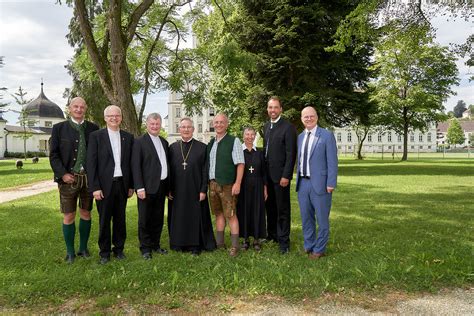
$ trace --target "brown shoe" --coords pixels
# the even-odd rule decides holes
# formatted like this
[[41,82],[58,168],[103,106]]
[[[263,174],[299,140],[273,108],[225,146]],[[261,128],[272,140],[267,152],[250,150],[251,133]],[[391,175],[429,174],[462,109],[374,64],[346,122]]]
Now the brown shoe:
[[316,260],[320,259],[320,258],[325,256],[325,253],[310,253],[308,257],[309,257],[310,260]]
[[231,247],[229,253],[230,256],[232,257],[236,257],[238,254],[238,248],[236,247]]

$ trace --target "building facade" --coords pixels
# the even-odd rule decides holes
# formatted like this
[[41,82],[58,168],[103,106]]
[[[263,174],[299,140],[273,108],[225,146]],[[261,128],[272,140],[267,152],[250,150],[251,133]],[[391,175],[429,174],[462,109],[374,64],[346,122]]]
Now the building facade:
[[26,138],[26,150],[32,152],[41,152],[49,156],[49,142],[51,135],[53,125],[65,120],[64,114],[60,107],[46,97],[43,91],[43,83],[41,83],[41,91],[38,97],[26,105],[24,109],[27,113],[27,126],[8,125],[6,121],[0,118],[0,140],[2,143],[0,146],[0,158],[4,158],[5,152],[15,153],[24,152],[25,140]]
[[[390,131],[379,132],[375,128],[373,132],[369,132],[363,144],[362,153],[403,153],[403,135]],[[408,152],[436,152],[437,148],[437,136],[436,125],[432,124],[426,132],[422,132],[418,130],[410,132],[408,138]],[[358,148],[358,141],[356,133],[354,129],[350,127],[346,128],[335,128],[334,131],[339,154],[352,154],[357,152]]]
[[212,121],[216,113],[213,107],[202,109],[202,113],[189,116],[186,113],[185,106],[182,99],[182,94],[173,92],[171,92],[169,96],[168,107],[168,115],[166,119],[168,138],[170,144],[180,139],[179,128],[180,119],[187,117],[191,118],[195,127],[194,138],[205,143],[210,141],[211,137],[215,135]]
[[[466,147],[470,146],[471,148],[474,144],[470,142],[472,135],[474,135],[474,121],[470,120],[459,120],[459,122],[463,131],[465,139],[463,145],[456,145],[455,147],[459,146],[460,147]],[[447,139],[447,132],[450,124],[449,120],[448,122],[442,122],[437,125],[437,133],[438,147],[443,145],[448,144]]]

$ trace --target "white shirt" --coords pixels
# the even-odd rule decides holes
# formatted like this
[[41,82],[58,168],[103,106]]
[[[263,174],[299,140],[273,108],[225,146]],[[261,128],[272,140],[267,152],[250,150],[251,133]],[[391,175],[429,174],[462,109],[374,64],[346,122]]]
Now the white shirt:
[[[315,135],[317,130],[317,126],[316,126],[311,130],[309,130],[305,129],[305,135],[302,144],[300,155],[300,162],[299,160],[300,168],[300,175],[303,175],[303,166],[305,162],[307,167],[307,172],[306,176],[310,176],[310,165],[309,163],[310,159],[310,155],[313,143],[315,139]],[[306,162],[302,161],[304,160],[304,149],[306,140],[308,136],[308,132],[311,132],[308,147],[307,161]]]
[[153,143],[158,155],[161,166],[161,174],[160,179],[163,180],[167,178],[168,174],[168,169],[166,156],[161,140],[158,136],[154,136],[150,134],[149,135]]
[[121,148],[120,131],[114,131],[107,128],[108,133],[112,149],[115,164],[113,177],[119,177],[123,176],[121,168]]

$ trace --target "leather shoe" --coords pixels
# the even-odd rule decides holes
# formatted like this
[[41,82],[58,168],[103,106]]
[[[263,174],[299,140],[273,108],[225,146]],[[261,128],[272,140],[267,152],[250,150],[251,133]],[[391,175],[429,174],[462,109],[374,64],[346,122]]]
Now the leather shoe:
[[118,252],[120,253],[117,253],[114,255],[116,259],[121,260],[125,259],[126,257],[124,253],[122,252]]
[[280,251],[281,254],[284,255],[289,253],[289,248],[281,248]]
[[255,251],[259,252],[260,250],[261,252],[261,247],[260,243],[258,243],[254,242],[253,246]]
[[64,260],[69,264],[72,264],[73,263],[75,259],[75,255],[73,254],[67,254]]
[[148,260],[152,259],[152,254],[149,252],[145,252],[147,253],[143,253],[142,256],[145,260]]
[[325,256],[325,254],[323,253],[310,253],[309,256],[308,256],[310,260],[316,260],[320,259],[320,258]]
[[90,253],[88,249],[84,249],[86,250],[81,251],[80,250],[77,254],[78,257],[88,258],[90,257]]
[[105,257],[101,257],[100,260],[100,264],[105,265],[103,264],[107,264],[110,260],[110,257],[104,256]]
[[155,252],[162,255],[166,254],[169,252],[165,249],[161,248],[156,248],[158,249],[154,249]]
[[194,249],[191,251],[191,255],[195,257],[199,256],[201,252],[201,251],[197,249]]

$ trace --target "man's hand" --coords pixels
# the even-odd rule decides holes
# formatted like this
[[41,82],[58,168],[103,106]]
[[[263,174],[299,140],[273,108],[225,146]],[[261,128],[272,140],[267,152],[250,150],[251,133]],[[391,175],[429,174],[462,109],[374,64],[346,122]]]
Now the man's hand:
[[327,187],[327,191],[328,193],[332,193],[334,191],[334,187]]
[[234,183],[232,187],[232,195],[238,195],[240,192],[240,184],[236,183]]
[[62,181],[65,183],[70,184],[74,183],[74,177],[73,175],[69,173],[65,173],[62,177]]
[[169,200],[173,200],[173,197],[171,192],[168,193],[168,198]]
[[268,194],[267,187],[268,186],[264,185],[264,201],[266,201],[268,197]]
[[199,196],[199,200],[200,202],[205,200],[206,196],[206,193],[200,192]]
[[282,177],[280,180],[280,185],[281,187],[285,187],[288,186],[289,182],[289,179]]
[[104,197],[102,190],[97,190],[93,192],[93,196],[95,199],[96,200],[102,200]]
[[142,200],[146,198],[146,191],[144,190],[139,190],[141,191],[137,191],[137,194],[138,198]]

